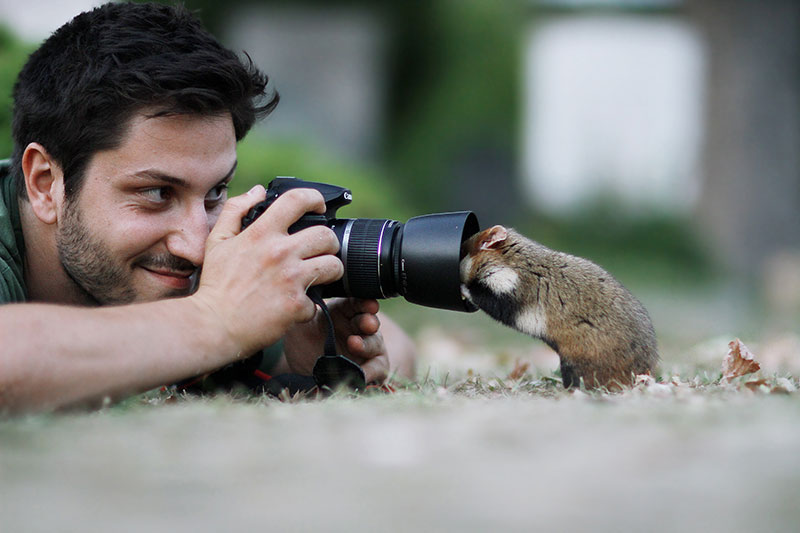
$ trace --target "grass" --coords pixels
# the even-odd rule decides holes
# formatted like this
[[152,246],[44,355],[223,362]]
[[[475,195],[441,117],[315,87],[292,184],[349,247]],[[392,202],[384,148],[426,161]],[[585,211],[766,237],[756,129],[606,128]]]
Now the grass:
[[463,531],[556,529],[564,531],[793,530],[800,516],[795,500],[800,483],[800,408],[795,377],[767,376],[759,387],[747,387],[748,376],[723,384],[717,374],[688,375],[659,383],[642,383],[622,394],[563,390],[556,375],[528,370],[511,379],[500,366],[495,374],[455,370],[434,378],[435,370],[390,394],[353,395],[341,391],[326,399],[299,396],[279,398],[238,394],[199,398],[153,392],[99,412],[31,416],[0,422],[0,503],[5,531],[209,531],[261,529],[300,531]]
[[[423,310],[400,301],[386,302],[385,308],[415,336],[422,352],[417,381],[398,385],[396,393],[355,395],[340,391],[327,398],[300,395],[278,399],[239,393],[198,398],[155,391],[98,411],[29,416],[0,420],[0,514],[3,531],[232,531],[243,530],[334,531],[795,531],[800,515],[795,499],[800,487],[800,418],[798,354],[791,346],[779,358],[767,328],[746,341],[763,366],[759,373],[723,381],[720,367],[732,336],[714,333],[694,317],[708,312],[702,306],[683,318],[656,297],[649,302],[661,340],[663,361],[656,380],[644,380],[623,393],[563,390],[557,371],[557,359],[544,345],[495,324],[481,315]],[[753,318],[719,314],[717,329],[733,333]],[[723,308],[732,301],[740,308],[755,309],[725,291],[719,304],[707,295],[702,299]]]
[[743,393],[736,390],[698,390],[686,397],[667,398],[642,391],[625,396],[564,393],[549,383],[524,382],[507,390],[475,377],[447,392],[433,385],[421,391],[404,389],[392,396],[336,397],[322,402],[223,397],[142,405],[121,413],[113,409],[98,414],[31,418],[5,423],[0,431],[3,516],[7,531],[214,531],[251,529],[318,530],[463,531],[555,529],[573,531],[791,530],[799,517],[794,500],[798,486],[799,405],[793,396]]

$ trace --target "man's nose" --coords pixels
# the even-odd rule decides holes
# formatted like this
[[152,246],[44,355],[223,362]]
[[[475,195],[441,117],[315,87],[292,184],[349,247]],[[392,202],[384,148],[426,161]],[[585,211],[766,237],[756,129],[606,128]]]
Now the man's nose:
[[212,218],[205,208],[204,203],[197,206],[192,206],[183,211],[167,238],[166,244],[169,252],[173,255],[187,260],[198,266],[203,264],[206,241],[213,224]]

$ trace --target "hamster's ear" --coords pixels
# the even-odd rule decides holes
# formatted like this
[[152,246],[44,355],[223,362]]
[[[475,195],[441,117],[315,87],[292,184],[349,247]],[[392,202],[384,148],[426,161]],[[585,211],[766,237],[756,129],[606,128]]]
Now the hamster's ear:
[[495,225],[487,231],[480,245],[480,249],[488,249],[495,248],[505,241],[508,236],[506,228],[500,225]]

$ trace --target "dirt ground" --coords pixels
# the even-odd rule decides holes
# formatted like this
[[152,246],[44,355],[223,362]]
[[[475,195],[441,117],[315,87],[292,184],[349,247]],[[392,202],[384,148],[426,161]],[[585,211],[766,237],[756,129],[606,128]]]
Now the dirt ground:
[[[282,401],[265,398],[166,399],[164,394],[148,395],[98,412],[31,416],[0,420],[0,532],[264,531],[797,531],[800,520],[800,386],[791,367],[799,359],[789,337],[786,357],[765,369],[766,385],[745,386],[746,377],[721,385],[718,371],[728,337],[714,337],[689,349],[683,336],[666,349],[659,383],[642,384],[624,394],[565,393],[551,376],[556,360],[540,343],[495,340],[497,331],[475,333],[472,328],[452,330],[446,324],[416,329],[424,355],[418,383],[395,393],[353,397],[342,394],[323,400]],[[517,360],[532,364],[521,379],[506,378]],[[755,353],[782,353],[763,342]]]
[[450,531],[796,531],[800,518],[797,496],[800,492],[800,404],[796,394],[761,394],[738,390],[694,391],[638,389],[624,395],[602,396],[507,389],[495,393],[431,389],[427,391],[404,390],[392,395],[280,403],[276,400],[184,400],[81,415],[38,416],[0,423],[0,514],[3,532],[108,531]]

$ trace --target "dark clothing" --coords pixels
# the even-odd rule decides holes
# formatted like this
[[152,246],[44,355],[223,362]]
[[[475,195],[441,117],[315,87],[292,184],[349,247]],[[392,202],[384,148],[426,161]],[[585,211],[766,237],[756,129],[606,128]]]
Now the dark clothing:
[[24,245],[15,183],[9,173],[10,160],[0,160],[0,304],[15,302],[22,302],[26,300],[26,289],[24,279]]

